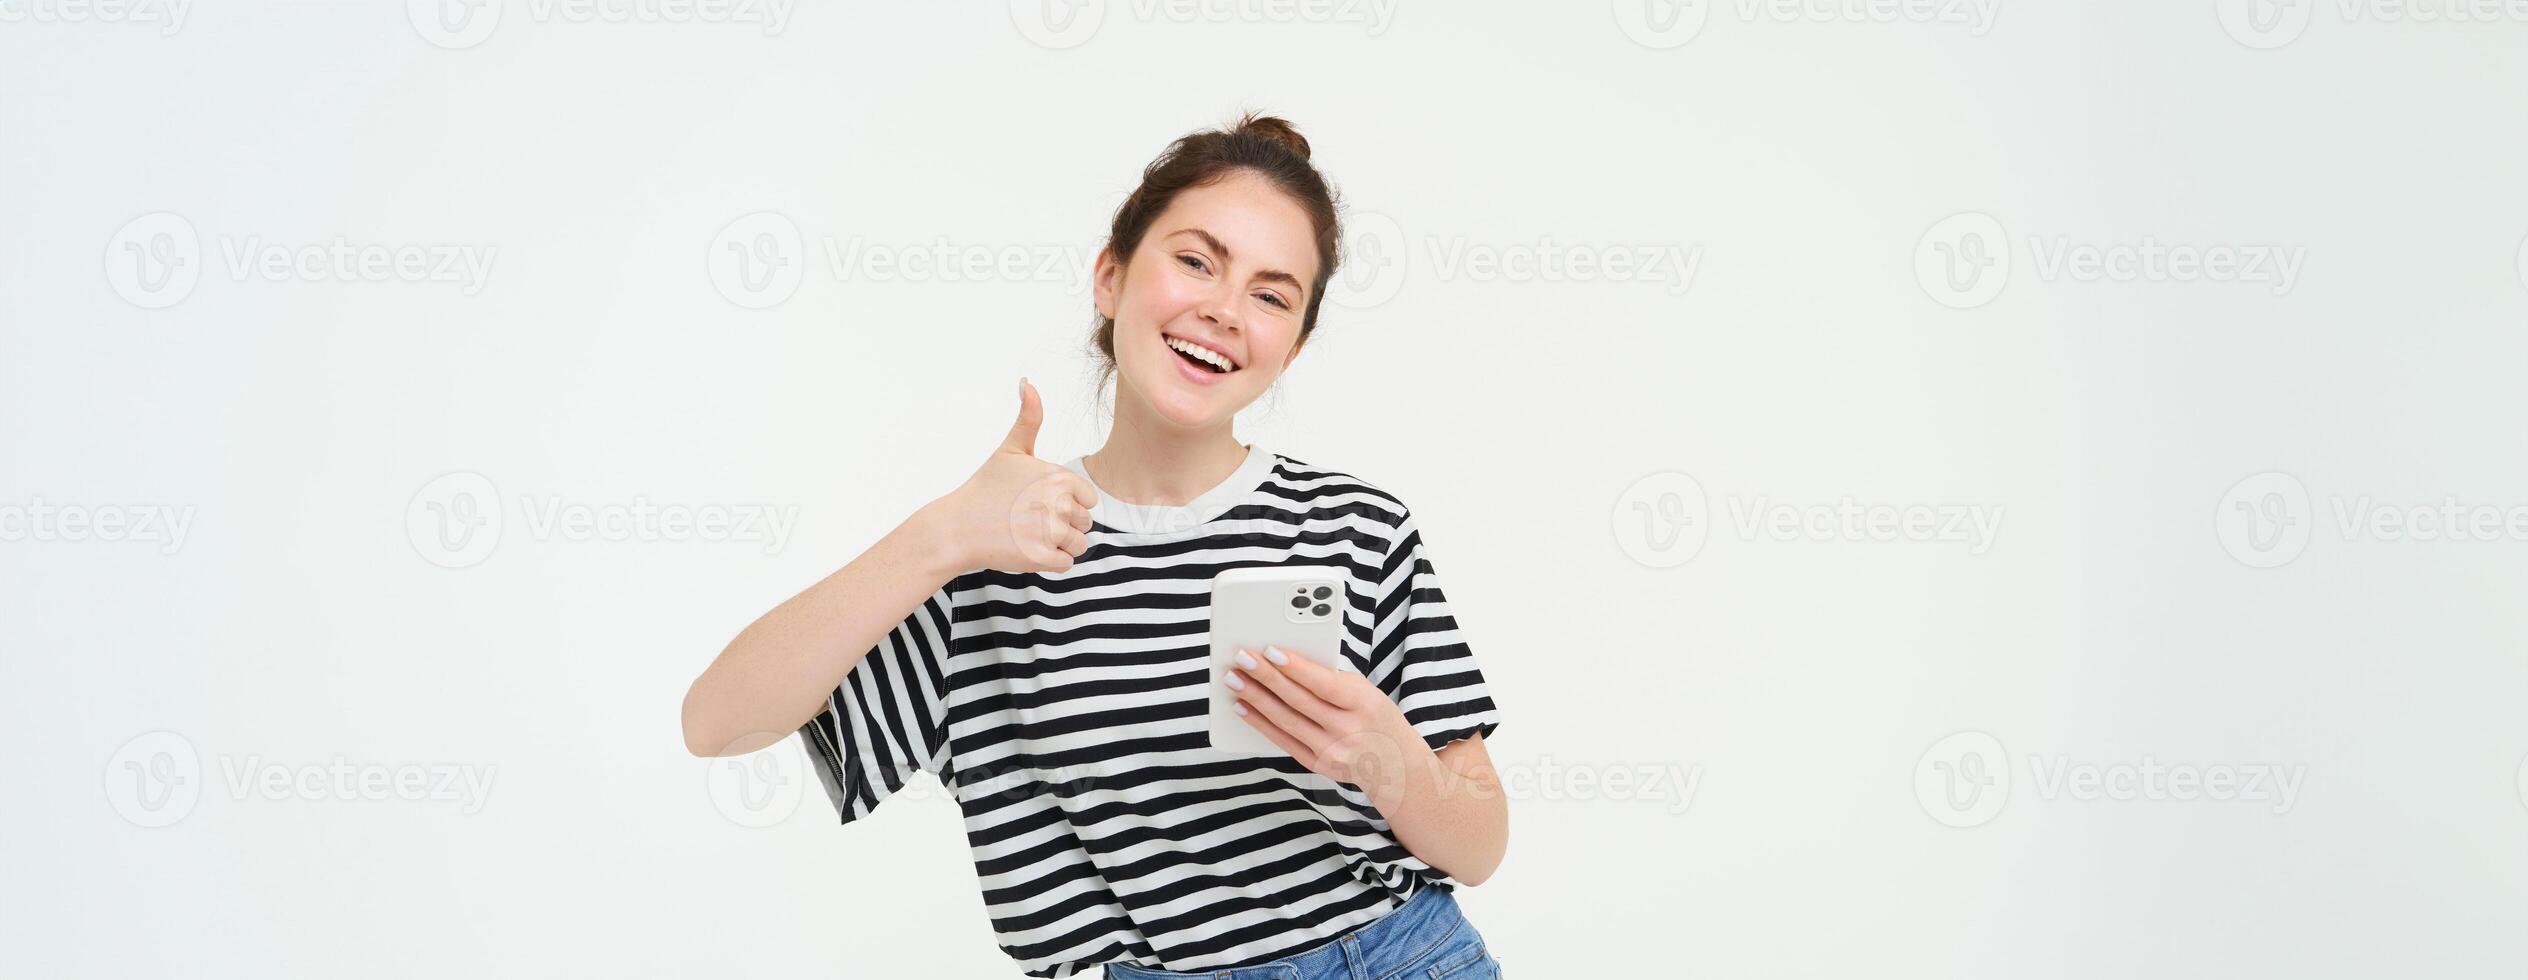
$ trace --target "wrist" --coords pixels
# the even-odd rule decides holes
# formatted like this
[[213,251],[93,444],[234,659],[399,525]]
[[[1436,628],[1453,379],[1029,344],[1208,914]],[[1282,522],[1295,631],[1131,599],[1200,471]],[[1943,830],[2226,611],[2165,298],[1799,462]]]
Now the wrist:
[[1403,750],[1392,778],[1377,781],[1379,785],[1362,787],[1372,804],[1392,821],[1398,813],[1405,811],[1417,802],[1436,798],[1443,790],[1446,767],[1417,734],[1408,729],[1401,733],[1398,743]]
[[919,508],[888,536],[904,564],[919,571],[928,580],[942,586],[970,568],[969,557],[959,548],[957,539],[943,515],[942,501],[934,501]]

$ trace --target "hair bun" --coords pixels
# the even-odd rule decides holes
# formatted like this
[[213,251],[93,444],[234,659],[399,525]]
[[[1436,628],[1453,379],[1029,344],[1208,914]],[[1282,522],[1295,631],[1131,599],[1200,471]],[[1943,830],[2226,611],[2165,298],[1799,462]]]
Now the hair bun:
[[1275,116],[1249,113],[1242,118],[1233,131],[1236,135],[1259,137],[1282,146],[1304,161],[1309,159],[1311,150],[1308,142],[1288,120]]

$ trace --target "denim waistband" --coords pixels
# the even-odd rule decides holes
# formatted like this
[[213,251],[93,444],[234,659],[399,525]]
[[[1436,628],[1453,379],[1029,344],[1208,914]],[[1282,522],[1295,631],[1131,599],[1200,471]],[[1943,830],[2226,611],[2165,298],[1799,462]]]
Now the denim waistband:
[[1320,978],[1377,978],[1415,960],[1452,933],[1463,915],[1449,890],[1426,882],[1400,906],[1374,921],[1310,949],[1278,959],[1242,967],[1192,972],[1161,971],[1120,962],[1106,964],[1107,976],[1119,980],[1313,980]]

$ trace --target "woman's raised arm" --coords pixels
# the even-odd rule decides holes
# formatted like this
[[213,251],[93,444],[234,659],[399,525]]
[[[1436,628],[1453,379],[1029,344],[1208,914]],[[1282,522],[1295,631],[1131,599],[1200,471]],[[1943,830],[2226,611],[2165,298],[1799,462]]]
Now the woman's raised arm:
[[1062,572],[1084,549],[1097,496],[1093,487],[1063,466],[1037,459],[1032,450],[1043,412],[1036,391],[1022,379],[1019,416],[1003,442],[962,486],[918,510],[850,563],[767,612],[739,633],[690,687],[682,706],[683,737],[689,752],[704,757],[744,754],[777,742],[813,718],[832,690],[892,630],[959,574],[978,567],[1018,572]]

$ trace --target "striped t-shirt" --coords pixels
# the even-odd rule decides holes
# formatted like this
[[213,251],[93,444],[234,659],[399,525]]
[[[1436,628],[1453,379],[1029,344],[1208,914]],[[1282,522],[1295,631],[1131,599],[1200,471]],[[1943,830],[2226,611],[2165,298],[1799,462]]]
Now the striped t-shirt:
[[802,734],[843,823],[863,817],[920,771],[936,774],[958,799],[987,911],[1001,947],[1029,976],[1066,978],[1113,960],[1177,972],[1234,967],[1296,954],[1377,919],[1425,885],[1452,889],[1456,882],[1402,848],[1385,819],[1359,790],[1310,772],[1285,754],[1234,757],[1208,748],[1208,597],[1213,574],[1228,568],[1291,563],[1337,566],[1348,580],[1344,657],[1393,700],[1432,748],[1497,728],[1498,712],[1453,617],[1411,514],[1397,498],[1363,481],[1249,446],[1246,461],[1226,480],[1184,507],[1134,506],[1101,493],[1086,550],[1064,574],[968,571],[935,593],[852,668]]

